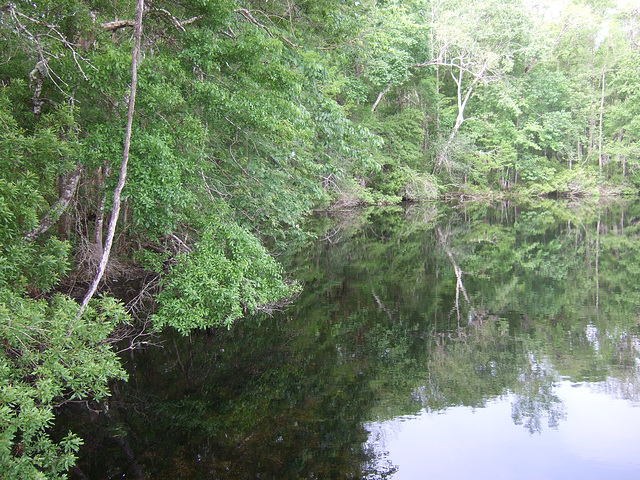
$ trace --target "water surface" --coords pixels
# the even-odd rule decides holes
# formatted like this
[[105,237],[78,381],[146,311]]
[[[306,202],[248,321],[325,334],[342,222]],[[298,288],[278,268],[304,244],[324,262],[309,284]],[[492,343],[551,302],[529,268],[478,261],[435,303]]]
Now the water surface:
[[513,395],[507,395],[491,400],[482,408],[456,407],[436,412],[422,411],[418,414],[370,424],[370,445],[377,453],[382,468],[391,462],[399,467],[393,478],[397,480],[423,478],[453,479],[470,478],[479,479],[520,479],[524,480],[565,478],[596,479],[608,478],[625,479],[637,479],[640,471],[640,459],[637,442],[640,429],[640,410],[632,402],[611,397],[608,393],[600,391],[597,384],[574,384],[567,380],[558,383],[554,390],[565,414],[558,425],[552,428],[543,428],[533,435],[513,422],[512,406],[516,399]]
[[125,357],[131,381],[115,386],[107,415],[87,416],[80,411],[62,412],[61,417],[84,416],[81,427],[72,427],[86,439],[78,469],[91,479],[123,477],[255,479],[310,478],[489,478],[493,479],[640,478],[639,370],[640,276],[640,205],[634,203],[580,204],[547,201],[523,205],[432,205],[317,217],[311,226],[317,236],[292,246],[278,257],[292,277],[304,284],[304,291],[284,313],[241,320],[231,329],[195,333],[186,338],[167,332],[160,346]]

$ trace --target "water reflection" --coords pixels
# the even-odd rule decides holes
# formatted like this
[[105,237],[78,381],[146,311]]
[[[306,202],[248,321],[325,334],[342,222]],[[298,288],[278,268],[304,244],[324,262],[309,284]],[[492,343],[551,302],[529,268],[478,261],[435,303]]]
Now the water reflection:
[[417,415],[368,424],[370,447],[376,452],[378,457],[399,467],[392,479],[397,480],[422,478],[455,479],[465,478],[484,479],[552,479],[569,478],[592,479],[612,478],[621,479],[637,479],[640,471],[640,459],[637,454],[637,442],[640,429],[640,410],[627,401],[614,398],[599,391],[598,385],[585,383],[577,384],[565,380],[558,383],[554,389],[557,400],[569,414],[564,416],[561,426],[553,425],[532,436],[511,421],[510,414],[518,400],[515,395],[509,394],[489,401],[483,408],[453,407],[445,411],[433,412],[422,411]]
[[71,409],[61,414],[75,418],[85,414],[81,427],[74,427],[86,440],[78,468],[91,479],[127,476],[157,478],[337,478],[472,478],[529,478],[621,478],[633,471],[640,476],[632,446],[640,444],[637,403],[639,391],[640,255],[640,204],[582,205],[548,202],[527,205],[435,205],[410,209],[374,210],[344,217],[318,216],[314,227],[318,239],[291,248],[279,257],[291,275],[306,285],[303,293],[287,311],[273,317],[255,317],[238,323],[233,329],[198,333],[186,338],[167,333],[163,346],[134,354],[127,360],[131,382],[115,386],[107,415],[95,416]]

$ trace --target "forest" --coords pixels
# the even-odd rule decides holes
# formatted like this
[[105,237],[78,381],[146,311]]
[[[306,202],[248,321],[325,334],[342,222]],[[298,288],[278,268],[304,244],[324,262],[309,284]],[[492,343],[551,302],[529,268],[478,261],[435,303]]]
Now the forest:
[[65,478],[83,440],[75,434],[51,435],[57,408],[76,403],[98,411],[112,381],[127,379],[118,355],[146,345],[162,328],[174,329],[183,334],[216,327],[227,328],[249,313],[280,310],[302,287],[276,260],[288,243],[312,237],[304,222],[314,211],[342,211],[355,208],[452,199],[476,202],[493,199],[542,197],[575,199],[637,194],[640,183],[640,5],[633,1],[583,0],[297,0],[17,0],[0,5],[0,125],[0,476],[7,478]]

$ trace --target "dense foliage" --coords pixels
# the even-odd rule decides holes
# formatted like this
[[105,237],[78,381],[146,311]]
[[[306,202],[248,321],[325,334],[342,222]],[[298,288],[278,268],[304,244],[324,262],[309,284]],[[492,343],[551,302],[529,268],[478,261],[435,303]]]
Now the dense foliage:
[[[443,193],[478,194],[493,191],[539,195],[580,196],[635,187],[640,183],[638,106],[638,9],[582,0],[556,9],[553,2],[428,0],[388,1],[300,0],[159,0],[143,2],[91,0],[21,0],[0,5],[0,47],[7,57],[0,65],[0,315],[1,365],[0,468],[19,478],[58,478],[73,464],[78,437],[49,438],[53,408],[72,401],[98,402],[108,394],[108,380],[125,376],[109,344],[128,336],[132,349],[142,337],[125,333],[168,326],[186,334],[193,329],[228,325],[250,311],[271,311],[298,290],[269,253],[304,235],[302,220],[315,206],[333,204],[336,208],[431,198]],[[79,307],[90,283],[101,279],[99,293],[85,309]],[[104,278],[97,272],[108,258]]]

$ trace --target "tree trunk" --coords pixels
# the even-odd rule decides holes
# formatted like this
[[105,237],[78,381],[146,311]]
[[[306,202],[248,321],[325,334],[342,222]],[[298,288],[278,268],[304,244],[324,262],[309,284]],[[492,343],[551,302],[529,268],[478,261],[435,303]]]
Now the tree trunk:
[[375,111],[385,94],[389,92],[392,86],[390,82],[389,85],[384,89],[386,90],[381,91],[372,107],[372,112],[376,112]]
[[457,86],[457,102],[458,110],[457,119],[449,138],[448,143],[451,144],[458,132],[461,126],[465,120],[464,113],[466,106],[473,92],[477,79],[474,79],[464,97],[462,96],[463,76],[464,70],[460,67],[459,77],[455,77],[452,70],[451,74]]
[[135,103],[137,84],[137,69],[140,50],[142,31],[142,19],[144,8],[144,0],[138,0],[136,20],[134,30],[134,35],[135,43],[132,55],[132,66],[131,89],[129,100],[123,159],[120,170],[119,180],[114,192],[113,208],[108,228],[107,235],[98,270],[82,302],[78,315],[80,317],[91,299],[95,293],[106,269],[120,211],[121,201],[121,193],[124,187],[126,180],[133,120],[135,109]]
[[441,138],[440,114],[440,72],[439,65],[436,65],[436,129],[439,141]]
[[604,71],[605,66],[603,69],[602,77],[601,94],[601,100],[599,118],[599,139],[598,143],[599,159],[599,170],[600,176],[602,176],[603,170],[603,120],[605,100],[605,89],[606,75],[606,71]]
[[24,238],[25,242],[31,242],[35,240],[41,235],[45,233],[62,215],[68,206],[75,193],[82,170],[79,166],[76,169],[64,174],[61,180],[60,189],[60,197],[41,221],[37,228],[26,234]]
[[596,120],[592,113],[591,117],[590,115],[589,124],[589,132],[588,149],[587,158],[591,160],[594,148],[594,135]]
[[[620,158],[620,159],[622,163],[622,175],[624,179],[626,177],[627,163],[627,159],[626,155],[622,154],[621,153]],[[625,130],[623,129],[622,128],[618,136],[618,142],[622,142],[622,141],[624,137]]]
[[449,143],[452,142],[460,127],[464,121],[464,108],[466,105],[466,101],[469,97],[470,94],[468,94],[463,104],[462,95],[462,87],[463,75],[464,71],[460,68],[459,77],[455,77],[452,70],[451,74],[457,86],[457,102],[458,112],[455,124],[449,138]]

